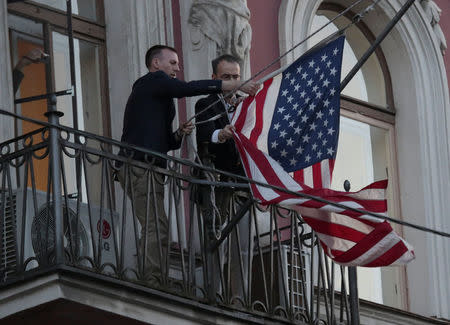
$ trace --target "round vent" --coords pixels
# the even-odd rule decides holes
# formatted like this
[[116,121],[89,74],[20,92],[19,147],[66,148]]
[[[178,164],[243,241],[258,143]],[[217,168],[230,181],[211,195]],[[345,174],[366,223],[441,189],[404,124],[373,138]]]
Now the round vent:
[[[32,243],[33,250],[39,260],[46,256],[50,256],[54,254],[55,236],[55,220],[53,212],[53,203],[43,205],[33,219],[31,231]],[[62,205],[63,214],[64,244],[65,249],[70,253],[73,252],[79,256],[84,256],[88,254],[88,237],[81,219],[77,221],[77,215],[73,210]],[[77,224],[78,222],[78,232],[77,229]]]

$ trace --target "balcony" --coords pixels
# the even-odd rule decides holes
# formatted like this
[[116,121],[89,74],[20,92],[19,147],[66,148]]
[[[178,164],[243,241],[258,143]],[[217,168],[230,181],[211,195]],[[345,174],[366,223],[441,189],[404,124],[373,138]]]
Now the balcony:
[[[58,317],[58,321],[76,322],[62,311],[78,315],[79,319],[135,324],[154,323],[260,323],[347,324],[351,318],[347,293],[347,269],[331,262],[322,250],[315,235],[296,212],[280,206],[261,206],[250,197],[245,178],[216,170],[211,167],[129,146],[120,142],[59,125],[56,113],[50,113],[50,123],[40,123],[40,129],[0,144],[0,302],[0,315],[15,324],[26,318],[39,324],[39,318]],[[144,184],[144,210],[138,206],[136,178]],[[165,236],[160,218],[152,219],[151,215],[159,214],[157,205],[163,206],[168,226]],[[229,196],[226,207],[220,207],[218,198],[225,191]],[[129,191],[128,196],[117,181],[118,177]],[[157,260],[157,265],[149,263],[148,255]],[[157,166],[168,163],[166,169]],[[158,186],[165,192],[158,194]]]

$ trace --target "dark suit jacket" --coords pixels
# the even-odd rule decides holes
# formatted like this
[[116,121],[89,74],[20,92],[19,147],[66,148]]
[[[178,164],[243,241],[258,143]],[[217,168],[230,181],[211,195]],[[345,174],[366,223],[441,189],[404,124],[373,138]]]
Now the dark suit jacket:
[[[166,154],[169,150],[178,149],[182,142],[177,140],[172,129],[172,123],[175,116],[175,110],[173,98],[180,98],[205,94],[218,93],[221,91],[221,81],[213,80],[205,80],[186,82],[170,77],[165,73],[161,71],[151,72],[140,78],[134,83],[133,88],[126,105],[124,117],[123,132],[121,140],[123,142]],[[134,159],[143,160],[144,154],[135,151]],[[157,161],[156,164],[162,167],[166,166],[165,161]]]
[[[199,125],[196,127],[197,145],[199,148],[203,142],[208,142],[208,152],[213,155],[213,161],[215,168],[241,175],[245,175],[241,163],[240,157],[233,139],[229,139],[223,143],[211,143],[211,137],[214,131],[222,128],[229,124],[228,116],[225,114],[219,118],[219,119]],[[216,115],[224,112],[225,108],[221,101],[219,102],[200,115],[196,119],[197,122],[206,120]],[[211,104],[218,100],[218,95],[211,95],[197,101],[195,108],[196,114],[203,110]]]

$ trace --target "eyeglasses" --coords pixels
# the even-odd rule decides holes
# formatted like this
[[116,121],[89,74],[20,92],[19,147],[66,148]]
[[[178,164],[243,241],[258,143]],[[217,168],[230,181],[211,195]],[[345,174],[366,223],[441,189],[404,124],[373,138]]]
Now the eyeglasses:
[[232,80],[232,79],[236,80],[240,79],[240,74],[223,74],[219,76],[221,78],[219,79],[226,80]]

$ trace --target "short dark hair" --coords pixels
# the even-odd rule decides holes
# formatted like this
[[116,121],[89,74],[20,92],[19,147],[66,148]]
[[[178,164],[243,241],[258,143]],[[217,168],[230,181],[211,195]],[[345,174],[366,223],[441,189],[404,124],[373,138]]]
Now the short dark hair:
[[236,63],[240,64],[240,60],[236,57],[232,55],[228,54],[224,54],[212,60],[212,66],[213,74],[217,74],[217,68],[220,63],[220,62],[225,61],[231,63]]
[[149,68],[153,59],[154,58],[158,56],[162,51],[162,50],[166,49],[171,51],[177,53],[176,49],[172,47],[164,45],[155,45],[148,49],[147,53],[146,51],[145,59],[145,63],[148,69]]

